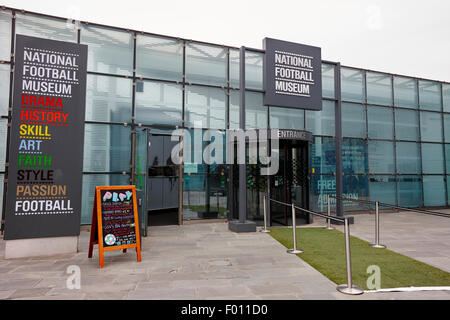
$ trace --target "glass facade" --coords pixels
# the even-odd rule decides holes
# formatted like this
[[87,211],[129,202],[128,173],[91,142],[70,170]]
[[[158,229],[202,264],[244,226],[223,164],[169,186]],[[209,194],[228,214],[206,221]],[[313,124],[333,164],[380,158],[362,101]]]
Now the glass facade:
[[[263,105],[263,52],[246,49],[246,128],[277,128],[311,131],[314,137],[310,147],[310,209],[326,211],[326,195],[336,193],[335,168],[335,99],[341,96],[342,110],[344,194],[355,198],[377,200],[403,206],[413,207],[449,205],[450,145],[450,84],[341,66],[339,79],[335,79],[336,65],[329,63],[322,63],[322,82],[323,110],[319,112],[268,106]],[[16,12],[15,33],[51,39],[88,44],[89,59],[87,83],[83,177],[83,202],[82,223],[90,223],[91,217],[94,185],[129,184],[131,175],[132,131],[138,126],[158,132],[170,133],[174,128],[211,128],[220,131],[239,128],[239,50],[235,48],[91,24],[81,23],[80,30],[65,20],[28,13]],[[229,174],[224,166],[206,166],[202,164],[195,173],[185,174],[183,204],[197,209],[205,206],[207,185],[214,189],[210,195],[210,201],[222,215],[225,211],[228,185],[223,178]],[[0,181],[4,180],[10,83],[12,11],[0,8]],[[264,190],[265,178],[255,181],[248,179],[249,216],[258,216],[261,209],[259,191]],[[345,203],[345,210],[366,209],[353,203]],[[341,93],[335,91],[335,83],[341,80]],[[195,198],[198,203],[186,203]],[[3,182],[0,189],[3,194]]]

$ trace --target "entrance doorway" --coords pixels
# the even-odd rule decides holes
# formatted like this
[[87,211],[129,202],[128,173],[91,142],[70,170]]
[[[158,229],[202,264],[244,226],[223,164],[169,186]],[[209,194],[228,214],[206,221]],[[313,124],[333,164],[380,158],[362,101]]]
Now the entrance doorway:
[[159,225],[168,225],[179,224],[180,206],[180,181],[179,177],[180,173],[180,169],[179,165],[174,164],[171,158],[171,151],[178,141],[172,141],[170,135],[157,134],[153,134],[149,132],[148,137],[147,172],[147,199],[148,225],[152,226]]
[[[269,185],[271,198],[278,201],[289,204],[293,203],[298,207],[309,209],[309,165],[308,142],[300,140],[283,140],[279,139],[279,169],[277,173],[271,177]],[[292,210],[290,206],[283,205],[270,201],[270,208],[271,225],[292,225]],[[296,224],[298,225],[311,223],[311,219],[310,215],[296,210]]]

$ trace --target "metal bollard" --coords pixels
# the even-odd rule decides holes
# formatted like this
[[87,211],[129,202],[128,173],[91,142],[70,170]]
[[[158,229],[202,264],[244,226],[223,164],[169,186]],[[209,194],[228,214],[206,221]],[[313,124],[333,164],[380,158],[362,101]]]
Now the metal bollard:
[[293,238],[293,249],[288,249],[287,252],[291,254],[294,254],[303,253],[303,250],[298,250],[296,246],[296,219],[295,208],[294,204],[291,205],[292,211],[292,220]]
[[267,203],[267,199],[266,195],[264,195],[263,200],[263,206],[264,224],[264,228],[259,231],[261,232],[268,233],[271,231],[267,229],[267,212],[266,207]]
[[386,246],[379,243],[379,203],[377,200],[376,204],[375,221],[375,242],[374,244],[370,244],[371,247],[378,248],[386,248]]
[[[327,212],[329,218],[331,215],[330,197],[330,196],[331,195],[327,195]],[[335,228],[331,227],[331,219],[326,219],[327,221],[327,227],[326,225],[325,229],[330,230]]]
[[352,284],[352,276],[351,263],[350,240],[350,235],[348,218],[345,218],[344,225],[345,236],[346,256],[347,279],[347,284],[339,285],[336,289],[340,292],[345,294],[356,295],[364,293],[363,289],[359,287]]

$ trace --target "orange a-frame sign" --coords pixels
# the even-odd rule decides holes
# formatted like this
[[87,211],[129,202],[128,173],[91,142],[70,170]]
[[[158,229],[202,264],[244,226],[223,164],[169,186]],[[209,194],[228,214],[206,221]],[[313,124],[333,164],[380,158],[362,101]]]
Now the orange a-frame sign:
[[137,261],[141,262],[141,248],[139,232],[139,222],[137,210],[136,195],[136,190],[134,185],[128,185],[124,186],[97,186],[95,192],[88,257],[92,259],[93,247],[97,243],[99,251],[99,260],[100,268],[104,267],[104,251],[121,250],[125,253],[128,248],[136,248],[137,256]]

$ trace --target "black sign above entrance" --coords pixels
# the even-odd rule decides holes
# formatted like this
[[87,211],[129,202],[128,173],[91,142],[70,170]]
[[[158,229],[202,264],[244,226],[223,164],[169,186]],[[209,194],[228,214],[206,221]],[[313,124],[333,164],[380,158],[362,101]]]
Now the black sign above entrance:
[[313,110],[322,110],[321,57],[321,48],[311,46],[268,38],[263,39],[263,47],[265,51],[264,64],[264,105],[268,105]]

